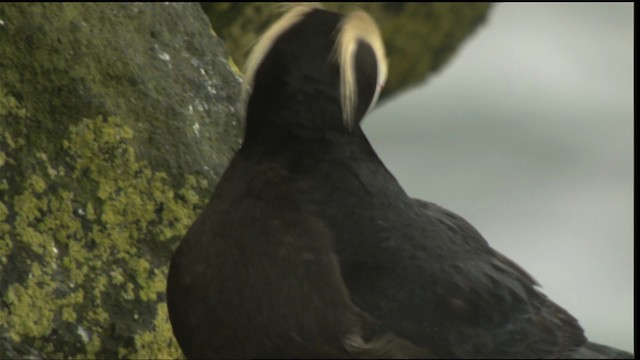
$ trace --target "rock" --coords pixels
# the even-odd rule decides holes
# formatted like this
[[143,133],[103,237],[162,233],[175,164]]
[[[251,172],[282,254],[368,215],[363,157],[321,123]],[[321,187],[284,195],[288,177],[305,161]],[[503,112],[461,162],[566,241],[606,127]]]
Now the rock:
[[0,358],[29,357],[165,358],[182,356],[170,329],[164,296],[167,269],[171,253],[211,193],[215,182],[240,142],[242,123],[235,110],[241,79],[218,39],[211,34],[209,22],[198,4],[2,3],[0,9],[0,270]]

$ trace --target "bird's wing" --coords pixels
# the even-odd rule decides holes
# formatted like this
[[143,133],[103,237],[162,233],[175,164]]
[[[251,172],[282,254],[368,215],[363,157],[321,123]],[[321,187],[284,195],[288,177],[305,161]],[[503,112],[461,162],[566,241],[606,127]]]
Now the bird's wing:
[[381,322],[395,333],[441,356],[482,357],[553,357],[579,347],[585,340],[582,329],[573,317],[535,288],[535,280],[511,260],[492,249],[475,228],[459,216],[434,204],[418,200],[411,200],[409,216],[389,219],[389,223],[397,224],[395,231],[369,232],[374,239],[357,251],[338,250],[342,275],[355,305]]

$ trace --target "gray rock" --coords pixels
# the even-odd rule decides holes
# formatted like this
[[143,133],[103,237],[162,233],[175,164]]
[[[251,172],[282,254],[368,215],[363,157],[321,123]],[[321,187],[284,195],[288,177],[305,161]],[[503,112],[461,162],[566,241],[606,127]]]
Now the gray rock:
[[181,356],[168,322],[164,294],[167,268],[172,250],[199,211],[240,140],[243,125],[235,109],[241,79],[198,4],[1,3],[0,8],[0,276],[0,358],[31,357],[121,357],[164,358]]

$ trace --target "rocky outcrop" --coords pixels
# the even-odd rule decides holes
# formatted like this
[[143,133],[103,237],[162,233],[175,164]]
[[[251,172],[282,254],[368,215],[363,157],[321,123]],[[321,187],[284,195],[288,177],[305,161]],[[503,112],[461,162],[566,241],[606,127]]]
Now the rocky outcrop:
[[164,358],[181,356],[170,329],[164,296],[167,269],[171,252],[194,219],[239,142],[242,128],[235,106],[241,80],[218,38],[212,35],[209,22],[198,4],[2,3],[0,11],[0,359],[40,355],[45,357]]

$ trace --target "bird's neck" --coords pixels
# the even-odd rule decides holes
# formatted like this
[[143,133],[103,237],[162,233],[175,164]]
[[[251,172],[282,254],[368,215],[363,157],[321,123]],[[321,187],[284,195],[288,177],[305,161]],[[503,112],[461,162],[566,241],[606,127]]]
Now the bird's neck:
[[325,182],[324,188],[334,186],[336,194],[343,190],[347,194],[376,194],[380,197],[399,200],[406,197],[406,193],[376,154],[359,125],[355,125],[352,129],[331,130],[321,130],[305,127],[285,127],[272,124],[268,127],[262,127],[260,132],[248,132],[239,155],[254,163],[271,163],[283,168],[294,178],[307,179],[315,179],[320,182]]
[[314,137],[314,133],[321,134],[328,131],[337,132],[347,132],[343,119],[342,110],[339,97],[326,89],[316,87],[302,88],[296,87],[282,81],[276,81],[268,87],[262,83],[256,83],[255,88],[252,93],[247,104],[246,115],[246,140],[259,136],[272,136],[275,132],[304,133],[304,136]]
[[296,124],[294,120],[288,121],[271,121],[262,117],[262,123],[258,124],[248,119],[243,145],[243,149],[247,152],[251,152],[261,156],[272,156],[288,158],[299,158],[328,160],[332,159],[339,160],[354,159],[360,161],[380,161],[359,125],[355,125],[352,129],[348,129],[343,126],[330,128],[320,128],[316,123],[311,125],[301,122]]
[[285,169],[293,178],[317,180],[339,188],[348,192],[368,191],[382,195],[388,193],[397,199],[406,196],[401,187],[379,158],[358,123],[349,128],[343,123],[341,107],[333,100],[317,97],[310,101],[305,101],[298,94],[296,98],[301,101],[292,101],[290,97],[287,106],[280,106],[278,97],[273,95],[270,102],[263,101],[264,95],[251,100],[247,109],[245,138],[239,156],[256,164],[271,163]]

